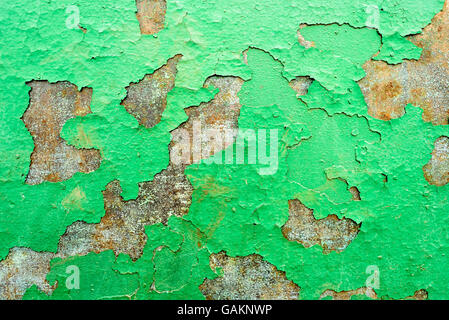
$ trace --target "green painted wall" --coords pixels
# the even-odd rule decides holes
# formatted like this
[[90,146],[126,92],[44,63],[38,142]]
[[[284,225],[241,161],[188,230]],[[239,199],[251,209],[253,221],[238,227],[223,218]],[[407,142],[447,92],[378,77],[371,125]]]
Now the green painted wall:
[[[12,247],[26,247],[35,251],[56,252],[59,240],[68,226],[78,220],[97,224],[105,213],[102,192],[110,181],[119,180],[124,201],[138,197],[138,182],[149,181],[169,164],[170,132],[188,119],[184,109],[211,100],[218,91],[203,87],[204,80],[213,75],[241,77],[245,81],[239,95],[241,107],[238,126],[247,129],[278,129],[278,170],[272,175],[260,175],[261,165],[214,164],[202,163],[189,166],[185,172],[194,189],[189,213],[181,218],[172,216],[166,225],[158,224],[146,226],[147,242],[142,256],[134,262],[125,254],[115,257],[112,251],[52,260],[47,279],[51,284],[58,280],[58,288],[49,297],[33,285],[25,294],[25,299],[98,299],[121,298],[154,299],[204,299],[199,287],[205,279],[220,276],[209,267],[209,256],[224,250],[230,256],[260,255],[300,287],[300,299],[317,299],[326,288],[338,291],[358,289],[366,285],[368,266],[377,266],[380,278],[376,292],[379,297],[404,298],[421,289],[427,290],[431,299],[448,298],[449,266],[449,217],[447,213],[449,186],[432,186],[425,179],[421,168],[430,161],[434,140],[449,133],[447,126],[434,126],[421,120],[422,109],[409,104],[403,117],[388,121],[371,118],[357,81],[365,76],[362,65],[374,56],[389,63],[400,63],[405,59],[419,59],[421,51],[404,37],[421,31],[443,7],[443,0],[371,1],[278,0],[274,1],[196,0],[168,0],[164,29],[154,35],[141,35],[134,0],[106,1],[76,0],[5,1],[0,12],[0,104],[1,110],[0,258],[5,259]],[[34,146],[33,139],[21,119],[29,103],[29,88],[25,83],[32,80],[68,81],[78,86],[93,88],[91,114],[67,121],[60,136],[76,148],[94,148],[101,151],[101,168],[89,174],[77,173],[67,181],[34,185],[24,184]],[[284,238],[281,231],[289,216],[288,200],[298,199],[320,219],[332,214],[362,223],[359,234],[344,251],[325,254],[319,245],[308,248]],[[182,54],[174,88],[168,95],[166,108],[159,124],[149,129],[142,127],[120,104],[126,95],[126,86],[152,73],[176,54]],[[315,80],[305,96],[299,100],[288,82],[299,76],[309,76]],[[65,285],[68,265],[76,265],[80,268],[81,289],[69,290]],[[80,28],[68,29],[66,24],[70,4],[80,9]],[[381,7],[379,25],[371,29],[368,5]],[[301,29],[301,36],[315,44],[309,49],[298,43],[297,31],[300,24],[311,25]],[[362,201],[352,201],[348,186],[358,186]],[[247,65],[241,54],[247,50]],[[153,281],[159,290],[151,290]]]

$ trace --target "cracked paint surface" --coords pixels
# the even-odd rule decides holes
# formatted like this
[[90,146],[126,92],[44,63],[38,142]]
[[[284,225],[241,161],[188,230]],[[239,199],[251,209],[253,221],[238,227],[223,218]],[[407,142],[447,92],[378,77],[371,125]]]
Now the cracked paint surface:
[[[1,70],[0,105],[2,109],[0,185],[0,299],[213,299],[237,297],[295,299],[345,298],[432,299],[447,298],[449,244],[446,240],[448,192],[446,165],[447,109],[447,0],[330,2],[325,0],[257,2],[211,0],[206,2],[188,0],[62,1],[55,2],[23,0],[6,4],[0,15]],[[259,133],[277,129],[278,136],[268,136],[267,145],[275,143],[276,170],[266,176],[267,163],[239,164],[234,153],[232,163],[217,161],[236,149],[247,128]],[[196,125],[230,132],[228,141],[220,145],[208,134],[195,135]],[[70,287],[69,269],[76,265],[80,272],[79,288]],[[379,271],[376,288],[366,286],[373,266]],[[247,274],[262,279],[257,284]],[[179,160],[182,149],[190,151]]]

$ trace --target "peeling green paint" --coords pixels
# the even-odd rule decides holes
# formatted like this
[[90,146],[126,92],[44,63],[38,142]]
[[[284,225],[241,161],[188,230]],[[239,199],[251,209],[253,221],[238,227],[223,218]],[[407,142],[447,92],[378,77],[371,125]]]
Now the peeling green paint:
[[[12,247],[28,247],[36,251],[56,252],[59,239],[69,225],[78,220],[97,224],[104,214],[102,191],[109,182],[119,179],[125,201],[137,197],[139,182],[149,181],[169,164],[170,132],[188,119],[183,109],[211,100],[219,90],[201,87],[210,75],[238,76],[246,81],[239,94],[241,105],[239,129],[279,129],[278,169],[273,175],[261,175],[259,170],[265,165],[211,164],[206,161],[187,167],[186,172],[195,190],[189,214],[181,218],[171,217],[166,225],[146,226],[147,242],[142,256],[136,262],[122,254],[115,258],[112,251],[52,260],[48,279],[51,284],[58,280],[58,288],[49,297],[33,286],[25,295],[25,299],[107,299],[126,298],[149,299],[203,299],[199,287],[205,279],[217,277],[208,264],[210,254],[225,251],[230,256],[261,255],[301,288],[300,299],[317,299],[327,289],[340,291],[365,287],[367,266],[376,265],[381,273],[377,295],[398,298],[410,296],[418,289],[426,289],[432,299],[447,297],[448,265],[447,216],[448,186],[437,187],[426,183],[422,169],[430,160],[434,141],[447,133],[447,128],[423,122],[420,109],[408,104],[404,117],[386,122],[370,117],[357,81],[365,76],[362,65],[381,51],[376,59],[398,64],[404,59],[418,59],[421,52],[403,37],[421,31],[443,7],[444,0],[370,1],[280,0],[262,3],[256,1],[216,0],[201,2],[190,0],[168,1],[164,29],[154,35],[141,35],[134,1],[27,1],[6,2],[0,15],[0,64],[2,123],[0,183],[0,258],[5,258]],[[28,105],[30,88],[25,83],[32,80],[68,81],[78,86],[93,88],[91,114],[68,120],[60,136],[76,148],[94,148],[100,150],[102,161],[99,169],[89,174],[77,173],[67,181],[34,185],[25,184],[34,142],[21,119]],[[288,219],[288,200],[297,199],[314,211],[315,218],[321,219],[333,214],[362,223],[359,234],[343,252],[324,255],[319,245],[308,248],[284,238],[281,229]],[[181,54],[175,86],[167,95],[167,106],[159,123],[150,129],[144,127],[120,105],[126,94],[126,87],[152,73],[177,54]],[[315,80],[306,95],[298,98],[287,82],[299,76],[309,76]],[[81,281],[79,290],[64,287],[69,265],[79,266]],[[80,28],[67,28],[67,8],[73,5],[80,10]],[[307,24],[299,32],[315,45],[307,49],[298,42],[297,33],[300,24]],[[362,201],[352,201],[350,186],[357,186]],[[379,15],[379,24],[373,28],[372,13]],[[224,150],[213,157],[224,157]],[[242,54],[247,51],[247,65]]]

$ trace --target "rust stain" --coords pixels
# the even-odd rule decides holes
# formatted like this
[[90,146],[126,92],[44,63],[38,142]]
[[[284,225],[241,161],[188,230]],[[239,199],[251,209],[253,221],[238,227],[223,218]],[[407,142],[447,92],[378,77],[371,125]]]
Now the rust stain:
[[210,255],[210,265],[213,270],[220,268],[222,269],[222,275],[214,280],[206,279],[199,287],[201,291],[207,300],[297,300],[299,297],[300,288],[294,282],[287,279],[284,272],[280,271],[273,265],[264,260],[260,255],[254,254],[243,257],[229,257],[223,252]]
[[31,157],[30,169],[25,182],[32,185],[39,184],[45,181],[58,182],[69,179],[77,172],[89,173],[96,170],[100,166],[101,160],[100,151],[93,149],[78,149],[69,145],[60,137],[60,133],[66,121],[77,116],[84,116],[91,113],[90,107],[92,88],[82,88],[80,92],[76,86],[66,81],[54,83],[33,80],[27,83],[31,88],[30,95],[30,104],[22,119],[33,138],[35,147]]
[[430,25],[425,28],[421,34],[408,37],[411,42],[423,49],[422,58],[418,61],[406,61],[398,65],[390,65],[385,62],[370,60],[364,66],[367,76],[358,83],[365,97],[369,114],[377,119],[388,120],[398,118],[404,115],[406,104],[411,104],[423,108],[423,121],[431,122],[435,125],[449,125],[449,1],[446,1],[443,11],[437,14]]
[[360,191],[359,191],[357,187],[354,186],[349,189],[349,190],[352,195],[352,200],[355,201],[361,201]]
[[113,250],[115,254],[124,253],[129,255],[134,261],[142,255],[147,239],[145,232],[145,226],[160,223],[166,224],[169,217],[173,215],[179,217],[187,214],[191,203],[191,196],[193,189],[191,185],[180,168],[170,167],[156,175],[152,182],[144,182],[139,184],[139,196],[134,200],[124,201],[120,195],[122,191],[119,181],[115,180],[109,183],[103,192],[105,211],[105,215],[98,224],[89,224],[78,221],[68,227],[66,232],[62,237],[59,244],[58,255],[62,257],[84,254],[91,252],[100,252],[108,250]]
[[428,164],[423,167],[424,177],[431,185],[442,186],[446,185],[449,181],[449,137],[442,136],[436,140],[432,154],[432,157]]

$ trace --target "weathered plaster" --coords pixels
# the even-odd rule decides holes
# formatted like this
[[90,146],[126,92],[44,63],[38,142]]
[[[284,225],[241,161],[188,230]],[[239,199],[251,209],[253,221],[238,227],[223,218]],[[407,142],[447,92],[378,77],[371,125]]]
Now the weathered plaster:
[[[449,201],[445,157],[447,130],[447,7],[443,0],[269,1],[195,0],[47,1],[8,1],[0,13],[0,80],[1,134],[0,198],[0,298],[8,299],[111,299],[298,298],[305,299],[361,297],[399,299],[447,298],[448,273],[447,206]],[[245,129],[278,130],[277,170],[270,175],[260,174],[267,164],[219,163],[228,150],[234,150]],[[193,134],[195,123],[233,132],[225,145],[212,149],[213,138],[201,136],[202,153],[177,164],[177,152],[187,144],[182,134]],[[77,266],[81,274],[80,288],[67,287],[67,267]],[[367,287],[368,269],[373,266],[379,271],[379,287]],[[288,203],[301,204],[308,219],[298,222]],[[246,274],[262,277],[259,283],[247,278]],[[79,12],[79,22],[73,15],[73,5]]]

